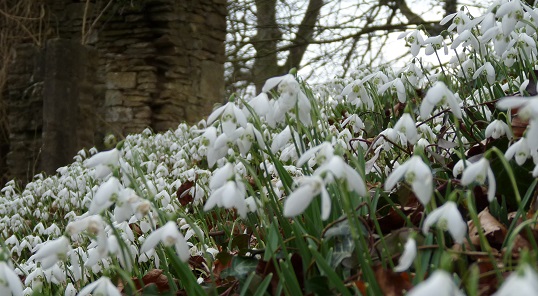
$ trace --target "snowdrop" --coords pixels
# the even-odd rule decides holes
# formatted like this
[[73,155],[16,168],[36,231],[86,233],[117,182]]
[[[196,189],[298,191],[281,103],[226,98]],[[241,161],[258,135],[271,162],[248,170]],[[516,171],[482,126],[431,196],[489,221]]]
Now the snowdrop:
[[73,284],[74,283],[68,283],[68,285],[66,287],[64,294],[66,296],[75,296],[77,295],[77,291]]
[[[505,153],[505,157],[509,160],[513,158],[515,156],[516,163],[521,166],[525,163],[527,159],[531,156],[531,151],[529,147],[528,142],[526,138],[521,138],[520,140],[515,143],[514,143],[507,149]],[[535,157],[538,156],[536,153],[533,153]]]
[[472,163],[465,159],[461,159],[454,165],[453,170],[453,175],[455,178],[462,174],[465,168],[466,167],[467,167]]
[[420,107],[420,115],[423,120],[427,119],[429,117],[435,106],[439,104],[443,105],[448,104],[452,112],[457,118],[462,119],[462,114],[461,109],[455,95],[453,94],[443,82],[437,81],[427,92],[425,97]]
[[474,26],[474,22],[471,22],[471,20],[467,13],[466,14],[463,10],[459,10],[458,12],[450,14],[446,16],[441,20],[440,25],[444,25],[446,24],[451,20],[452,20],[452,24],[448,27],[448,31],[452,31],[456,28],[457,33],[461,34],[464,31],[469,29]]
[[346,96],[348,101],[353,105],[359,107],[364,106],[368,110],[374,110],[374,103],[372,98],[362,83],[359,84],[360,81],[354,81],[346,86],[341,92],[341,96]]
[[423,224],[423,233],[427,234],[431,226],[436,223],[438,227],[444,230],[448,230],[451,235],[456,243],[462,244],[465,238],[465,235],[467,231],[467,224],[463,220],[461,214],[457,208],[457,204],[452,201],[447,201],[445,204],[428,214]]
[[486,128],[485,134],[487,138],[490,138],[497,139],[504,135],[506,135],[509,139],[513,139],[513,135],[511,131],[509,126],[504,122],[500,120],[493,120]]
[[279,99],[275,101],[273,115],[275,122],[281,122],[285,118],[285,114],[295,107],[298,107],[299,120],[305,125],[309,126],[311,123],[311,118],[310,114],[311,106],[309,100],[300,88],[299,84],[296,80],[294,76],[290,74],[271,78],[267,80],[262,89],[265,93],[277,86],[280,93]]
[[247,127],[245,128],[240,127],[240,128],[236,130],[237,139],[236,143],[238,147],[241,154],[246,157],[253,143],[256,142],[261,149],[265,149],[265,143],[261,134],[251,123],[247,123]]
[[233,102],[228,102],[223,106],[219,107],[210,114],[207,120],[207,124],[210,125],[216,121],[220,116],[220,122],[224,133],[229,136],[232,136],[233,132],[236,130],[238,125],[239,125],[245,128],[247,124],[247,120],[242,110]]
[[353,131],[354,133],[358,133],[364,129],[365,125],[357,114],[353,114],[349,116],[341,123],[342,127],[344,127],[347,125],[349,125]]
[[461,184],[465,186],[469,185],[474,182],[483,185],[487,179],[488,183],[488,201],[492,201],[494,199],[496,190],[496,183],[494,175],[492,170],[491,170],[489,161],[483,157],[476,162],[469,165],[467,167],[463,172],[461,180]]
[[323,142],[323,143],[308,150],[303,153],[297,162],[297,167],[302,167],[306,162],[314,157],[315,163],[318,164],[322,164],[326,161],[334,156],[334,149],[333,145],[329,142]]
[[502,27],[502,31],[505,35],[509,35],[513,31],[515,27],[517,22],[523,19],[524,14],[523,9],[519,0],[512,1],[508,1],[504,3],[497,9],[496,16],[497,18],[501,18]]
[[486,62],[481,66],[477,69],[473,76],[473,79],[477,79],[481,74],[485,73],[486,78],[489,84],[493,84],[495,81],[496,73],[495,75],[495,70],[491,63],[490,62]]
[[329,160],[325,162],[319,167],[314,171],[313,175],[318,176],[324,177],[326,182],[331,182],[335,179],[341,179],[345,180],[348,189],[354,191],[363,197],[367,194],[365,182],[358,172],[344,161],[343,158],[337,155],[333,155]]
[[425,53],[426,55],[430,55],[434,53],[442,48],[444,49],[444,54],[448,56],[448,48],[445,42],[443,37],[441,35],[435,36],[430,37],[423,41],[426,46],[425,49]]
[[206,202],[204,206],[204,211],[208,211],[214,208],[215,206],[224,207],[228,209],[235,208],[240,216],[241,218],[245,219],[247,214],[247,207],[245,202],[246,194],[246,189],[243,181],[229,180],[222,186],[213,192],[209,197]]
[[436,270],[427,279],[416,286],[408,292],[407,296],[428,296],[432,295],[441,296],[463,296],[464,294],[460,291],[459,291],[457,286],[454,282],[452,276],[447,272],[443,270]]
[[0,295],[15,295],[13,296],[23,295],[23,286],[21,280],[8,264],[6,262],[0,261]]
[[59,261],[67,259],[67,255],[71,248],[71,246],[68,238],[64,236],[57,239],[48,241],[39,246],[34,249],[34,253],[29,259],[29,261],[35,260],[41,263],[41,267],[46,270],[51,267]]
[[425,164],[420,156],[414,155],[403,164],[397,167],[389,176],[385,182],[385,190],[391,190],[402,177],[404,178],[407,183],[411,184],[413,191],[421,203],[425,205],[430,201],[433,190],[433,176],[428,165]]
[[94,282],[89,284],[80,290],[78,296],[98,295],[115,296],[120,296],[122,295],[114,284],[110,280],[108,277],[103,276]]
[[189,259],[190,255],[189,247],[186,241],[183,236],[179,231],[176,222],[170,221],[161,227],[153,231],[146,238],[140,249],[140,254],[146,253],[150,250],[155,248],[158,243],[162,242],[164,246],[171,247],[169,246],[174,246],[178,255],[181,260],[185,262]]
[[390,89],[397,94],[398,100],[399,102],[404,103],[406,100],[406,92],[405,87],[401,79],[397,78],[392,81],[390,81],[386,83],[381,86],[380,87],[378,91],[379,94],[383,94],[386,90]]
[[89,215],[97,214],[110,207],[118,198],[118,194],[122,188],[120,181],[116,177],[112,177],[102,184],[96,192],[94,198],[93,198],[89,208]]
[[509,277],[504,281],[502,285],[494,295],[495,296],[505,296],[514,295],[516,290],[518,295],[538,295],[538,275],[534,269],[528,264],[525,264],[517,270],[511,273]]
[[254,111],[259,116],[263,116],[267,115],[270,110],[270,106],[271,107],[267,93],[263,92],[257,96],[252,99],[247,103]]
[[394,269],[395,272],[402,272],[410,268],[417,254],[417,250],[415,238],[409,237],[404,247],[404,251],[400,257],[399,262],[399,263]]
[[507,97],[503,98],[497,102],[497,108],[502,110],[513,109],[518,109],[518,115],[521,119],[525,120],[534,119],[538,119],[538,96],[524,97],[513,96],[511,97]]
[[424,40],[419,30],[415,30],[411,32],[405,32],[399,35],[397,39],[401,39],[404,38],[407,43],[411,48],[411,54],[415,57],[417,56],[423,43],[424,43]]
[[414,121],[409,113],[404,113],[397,122],[394,127],[395,130],[405,135],[406,139],[409,143],[414,144],[417,142],[418,138],[418,132]]
[[94,155],[88,159],[84,163],[85,167],[90,168],[95,168],[95,177],[99,179],[103,179],[112,173],[113,169],[119,166],[120,153],[118,149],[114,148],[114,149],[107,151],[101,152]]
[[284,211],[283,213],[285,217],[294,217],[304,212],[304,211],[316,196],[321,195],[321,216],[324,221],[329,218],[331,207],[331,202],[328,191],[326,190],[324,180],[318,176],[306,176],[299,179],[299,187],[292,192],[287,198],[284,204]]

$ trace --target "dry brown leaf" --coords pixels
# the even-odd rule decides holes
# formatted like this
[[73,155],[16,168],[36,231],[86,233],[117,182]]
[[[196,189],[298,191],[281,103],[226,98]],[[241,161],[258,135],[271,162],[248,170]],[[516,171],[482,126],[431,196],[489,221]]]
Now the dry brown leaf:
[[[503,243],[505,239],[507,231],[506,227],[502,224],[494,217],[490,213],[488,209],[486,208],[478,214],[478,217],[481,227],[488,242],[492,247],[499,249]],[[472,244],[476,246],[480,246],[480,239],[478,230],[472,221],[468,221],[469,234],[470,240]]]

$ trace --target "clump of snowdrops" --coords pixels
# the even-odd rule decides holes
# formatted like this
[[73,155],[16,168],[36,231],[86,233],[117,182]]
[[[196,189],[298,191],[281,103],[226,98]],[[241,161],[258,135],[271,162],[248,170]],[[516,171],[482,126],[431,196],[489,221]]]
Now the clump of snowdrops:
[[[158,135],[149,130],[129,136],[110,151],[81,150],[70,164],[51,176],[38,175],[22,189],[10,181],[0,192],[0,295],[110,295],[156,293],[199,295],[210,294],[365,294],[456,295],[508,294],[515,289],[530,296],[538,293],[537,276],[536,178],[538,174],[538,101],[536,83],[538,10],[519,1],[497,1],[480,16],[472,16],[463,8],[440,23],[449,27],[439,36],[429,36],[421,28],[402,34],[414,57],[404,68],[358,69],[352,76],[311,87],[293,73],[269,79],[258,96],[250,98],[233,97],[196,125],[179,124],[178,128]],[[433,65],[421,62],[426,54],[450,61]]]

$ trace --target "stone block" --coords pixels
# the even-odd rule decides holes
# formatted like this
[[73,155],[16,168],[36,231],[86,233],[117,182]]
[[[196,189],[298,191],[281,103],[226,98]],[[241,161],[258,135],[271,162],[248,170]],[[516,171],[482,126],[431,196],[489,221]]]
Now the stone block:
[[157,77],[154,71],[142,71],[138,73],[137,81],[139,84],[142,83],[156,83],[157,81]]
[[108,89],[125,89],[134,88],[136,85],[136,72],[109,72],[106,76],[106,84]]
[[148,96],[142,96],[128,95],[130,96],[125,96],[123,106],[128,107],[143,106],[147,105],[150,101],[150,97]]
[[132,108],[126,107],[110,107],[112,108],[107,108],[105,112],[105,120],[110,123],[114,124],[116,122],[130,122],[133,118],[133,112]]
[[118,106],[122,104],[123,100],[123,95],[121,91],[114,89],[110,89],[112,90],[107,90],[105,94],[105,102],[104,106],[106,107],[113,106]]

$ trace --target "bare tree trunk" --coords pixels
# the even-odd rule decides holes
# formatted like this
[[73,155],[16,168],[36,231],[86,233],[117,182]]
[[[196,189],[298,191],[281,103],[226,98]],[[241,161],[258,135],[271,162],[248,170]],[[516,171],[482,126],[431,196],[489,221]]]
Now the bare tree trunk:
[[278,75],[277,43],[281,38],[282,34],[279,29],[276,20],[276,4],[277,0],[256,0],[257,22],[257,35],[253,38],[252,43],[256,51],[255,61],[253,67],[253,80],[256,87],[256,91],[260,93],[266,79],[269,77]]
[[276,0],[256,0],[257,20],[257,34],[252,43],[257,52],[253,68],[253,77],[257,92],[261,92],[264,82],[271,77],[284,74],[294,67],[299,67],[308,46],[312,41],[315,30],[315,26],[320,14],[320,11],[323,5],[323,0],[310,0],[305,14],[300,24],[294,40],[293,40],[289,50],[287,60],[283,66],[279,66],[277,54],[278,50],[278,43],[282,36],[281,32],[276,21]]

